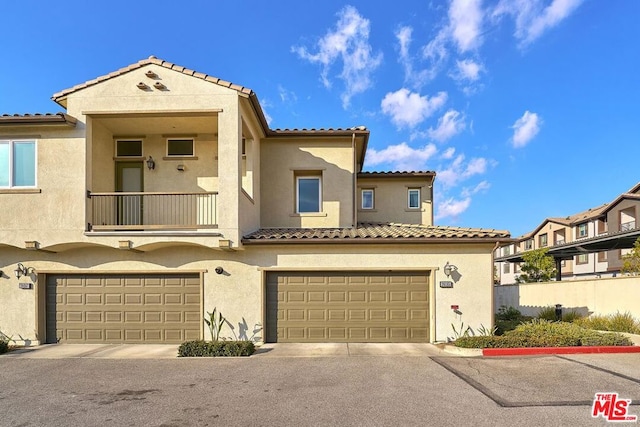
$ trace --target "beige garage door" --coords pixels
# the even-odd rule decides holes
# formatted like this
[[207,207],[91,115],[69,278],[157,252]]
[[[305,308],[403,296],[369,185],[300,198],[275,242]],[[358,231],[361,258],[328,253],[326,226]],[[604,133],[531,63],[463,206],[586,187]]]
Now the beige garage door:
[[47,277],[46,300],[47,342],[80,343],[180,343],[187,340],[199,339],[202,319],[200,304],[201,287],[199,274],[188,275],[52,275]]
[[381,273],[361,272],[346,273],[342,272],[277,272],[267,274],[267,301],[266,342],[428,342],[428,305],[428,272]]

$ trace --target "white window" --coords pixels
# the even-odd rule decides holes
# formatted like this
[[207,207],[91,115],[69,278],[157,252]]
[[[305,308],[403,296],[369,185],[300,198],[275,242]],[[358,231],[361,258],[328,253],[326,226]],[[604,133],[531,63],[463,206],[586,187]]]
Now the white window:
[[362,203],[361,201],[361,206],[363,210],[369,210],[374,208],[374,190],[372,189],[364,189],[361,191]]
[[116,140],[116,157],[142,157],[142,140]]
[[194,138],[171,138],[167,140],[167,157],[191,157],[195,156],[194,143]]
[[416,209],[420,208],[420,189],[409,189],[408,192],[408,208],[412,209]]
[[36,142],[32,140],[0,140],[0,187],[10,188],[15,187],[36,187]]
[[316,176],[301,176],[296,177],[297,209],[297,213],[317,213],[322,211],[321,207],[322,203],[321,178]]
[[587,237],[587,224],[585,223],[578,225],[578,238],[585,237]]

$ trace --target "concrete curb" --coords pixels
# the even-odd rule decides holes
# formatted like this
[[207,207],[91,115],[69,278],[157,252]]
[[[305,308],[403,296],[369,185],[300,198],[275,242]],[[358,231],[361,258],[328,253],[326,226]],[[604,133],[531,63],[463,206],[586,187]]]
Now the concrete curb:
[[640,347],[636,346],[574,346],[572,347],[541,347],[519,348],[488,348],[482,349],[482,356],[512,356],[535,355],[573,354],[601,354],[640,353]]

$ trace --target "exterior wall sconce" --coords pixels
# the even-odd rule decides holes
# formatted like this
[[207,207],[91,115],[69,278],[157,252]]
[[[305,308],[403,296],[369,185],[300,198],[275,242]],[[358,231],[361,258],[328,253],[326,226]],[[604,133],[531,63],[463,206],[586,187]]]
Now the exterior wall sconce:
[[458,270],[458,267],[452,264],[451,264],[447,261],[446,265],[445,265],[443,270],[445,275],[448,277],[450,277],[452,273]]
[[219,266],[214,269],[214,272],[215,270],[216,274],[220,274],[219,275],[224,273],[224,271],[223,267]]
[[35,269],[32,267],[26,267],[21,263],[17,263],[17,267],[14,271],[15,275],[18,279],[23,276],[27,276],[32,274],[35,273]]
[[185,166],[183,164],[179,164],[178,166],[177,164],[177,170],[181,172],[184,172],[185,170]]
[[152,157],[153,156],[149,156],[149,157],[146,161],[147,166],[149,170],[154,170],[155,168],[155,162]]

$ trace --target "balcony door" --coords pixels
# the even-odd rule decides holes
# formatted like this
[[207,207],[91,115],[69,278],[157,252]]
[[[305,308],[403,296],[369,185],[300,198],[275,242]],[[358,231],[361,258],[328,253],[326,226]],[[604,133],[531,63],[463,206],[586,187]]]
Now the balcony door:
[[[116,162],[116,191],[126,193],[141,193],[144,191],[143,186],[143,161],[128,162]],[[123,195],[117,198],[118,225],[142,225],[143,196],[140,194],[133,194],[131,195]]]

